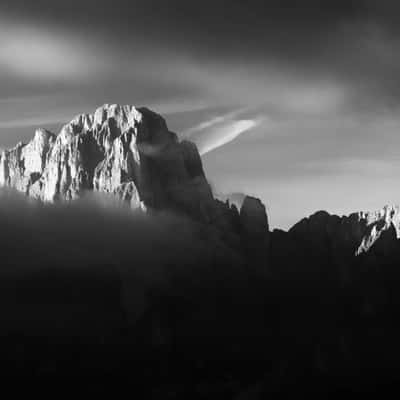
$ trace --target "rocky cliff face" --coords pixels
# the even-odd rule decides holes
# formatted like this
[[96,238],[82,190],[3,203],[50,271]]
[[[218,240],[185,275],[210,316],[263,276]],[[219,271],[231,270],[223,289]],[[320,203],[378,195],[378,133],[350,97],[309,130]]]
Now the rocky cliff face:
[[176,135],[168,130],[165,120],[159,115],[145,108],[136,108],[131,106],[105,105],[90,115],[79,115],[63,127],[57,136],[45,130],[38,130],[32,140],[27,144],[20,143],[13,149],[3,152],[0,162],[0,184],[13,187],[31,196],[47,202],[75,199],[88,190],[111,193],[130,203],[132,207],[152,208],[156,209],[177,208],[187,209],[198,214],[212,199],[211,190],[205,178],[200,157],[195,146],[187,141],[179,142]]
[[[397,240],[400,236],[400,210],[398,206],[387,206],[376,212],[362,212],[358,214],[359,221],[361,222],[364,229],[363,235],[360,243],[356,251],[356,256],[366,252],[376,243],[378,239],[382,237],[387,233],[393,232],[392,238]],[[386,234],[386,240],[388,237]]]
[[55,135],[43,129],[38,129],[35,134],[33,139],[27,144],[20,143],[10,150],[4,151],[0,158],[0,184],[14,187],[20,191],[27,193],[33,184],[40,178],[46,167],[49,153],[55,142]]

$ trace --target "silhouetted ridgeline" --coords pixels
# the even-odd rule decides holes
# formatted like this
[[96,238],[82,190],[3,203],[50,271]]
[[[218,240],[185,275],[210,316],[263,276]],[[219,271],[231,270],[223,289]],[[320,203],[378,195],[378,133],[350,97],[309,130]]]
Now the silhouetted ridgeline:
[[[72,128],[49,142],[24,145],[2,156],[3,182],[39,200],[5,189],[0,192],[0,349],[1,375],[7,383],[16,380],[25,384],[13,388],[30,389],[37,388],[76,393],[78,383],[93,393],[119,394],[127,390],[141,398],[246,399],[261,398],[269,392],[289,393],[376,390],[383,391],[395,388],[400,355],[398,318],[400,305],[398,262],[400,258],[398,208],[386,207],[378,213],[357,213],[340,218],[322,211],[302,220],[287,232],[276,230],[270,233],[264,205],[255,198],[245,197],[240,209],[214,199],[204,175],[195,145],[180,142],[153,113],[144,110],[144,123],[135,109],[110,107],[94,117],[78,118]],[[97,164],[89,160],[85,142],[101,151]],[[75,202],[58,202],[54,200],[76,198]],[[55,198],[45,198],[51,192]],[[131,120],[130,109],[136,117]]]

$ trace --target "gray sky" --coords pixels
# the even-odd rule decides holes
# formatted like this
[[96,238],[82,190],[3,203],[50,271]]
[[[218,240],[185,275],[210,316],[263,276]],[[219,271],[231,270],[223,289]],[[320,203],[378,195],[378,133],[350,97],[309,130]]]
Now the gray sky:
[[400,170],[399,146],[400,56],[399,8],[394,1],[353,0],[321,1],[316,0],[224,1],[98,1],[83,0],[77,1],[39,0],[32,2],[16,0],[8,3],[0,0],[0,147],[8,147],[31,137],[36,126],[56,130],[76,114],[91,111],[104,103],[122,103],[148,106],[163,114],[172,130],[195,141],[202,152],[206,172],[216,192],[243,192],[259,196],[266,204],[272,226],[286,228],[304,216],[320,208],[340,214],[362,209],[376,209],[387,203],[400,203],[400,190],[397,181]]

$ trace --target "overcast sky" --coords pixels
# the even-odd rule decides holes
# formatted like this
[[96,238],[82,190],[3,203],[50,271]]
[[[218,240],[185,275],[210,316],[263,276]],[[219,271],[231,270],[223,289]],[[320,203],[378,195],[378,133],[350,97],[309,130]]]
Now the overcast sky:
[[104,103],[119,103],[149,106],[165,116],[170,129],[195,141],[203,154],[204,167],[215,191],[220,193],[243,192],[259,196],[266,205],[272,227],[286,227],[319,208],[340,214],[362,209],[377,209],[388,203],[400,203],[400,156],[400,53],[399,8],[396,1],[326,0],[194,1],[46,0],[5,2],[0,0],[0,147],[8,147],[31,137],[36,126],[56,130],[76,114],[91,111]]

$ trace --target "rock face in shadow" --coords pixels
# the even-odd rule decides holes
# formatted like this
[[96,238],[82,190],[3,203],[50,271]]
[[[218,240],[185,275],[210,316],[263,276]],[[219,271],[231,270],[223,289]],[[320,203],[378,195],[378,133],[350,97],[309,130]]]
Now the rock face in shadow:
[[316,248],[323,248],[329,246],[333,253],[342,252],[345,250],[350,254],[357,255],[367,252],[386,231],[393,228],[397,239],[399,237],[400,221],[399,207],[395,206],[385,206],[381,210],[374,212],[363,212],[353,213],[348,216],[341,216],[331,215],[324,211],[319,211],[307,218],[305,218],[295,225],[289,230],[289,234],[300,240],[306,241]]
[[243,201],[240,211],[240,227],[242,243],[247,258],[252,259],[251,264],[260,272],[267,270],[267,261],[268,257],[270,233],[269,231],[268,218],[264,204],[258,199],[250,196],[246,196]]
[[398,247],[399,229],[399,208],[395,206],[386,206],[375,212],[359,212],[344,216],[332,215],[325,211],[319,211],[300,221],[287,232],[276,230],[271,233],[271,262],[278,274],[290,274],[297,279],[304,279],[311,276],[321,279],[339,282],[343,285],[352,280],[357,272],[355,264],[359,265],[361,260],[372,258],[377,249],[385,248],[385,257],[392,257],[394,249]]
[[295,235],[301,234],[311,236],[323,233],[335,240],[341,240],[342,244],[346,243],[350,245],[355,246],[354,251],[356,255],[360,254],[369,250],[383,232],[393,226],[398,237],[400,230],[400,211],[398,206],[390,206],[386,205],[380,210],[373,212],[363,212],[353,213],[348,216],[339,217],[335,215],[331,215],[324,211],[319,211],[307,218],[305,218],[291,228],[289,231]]

